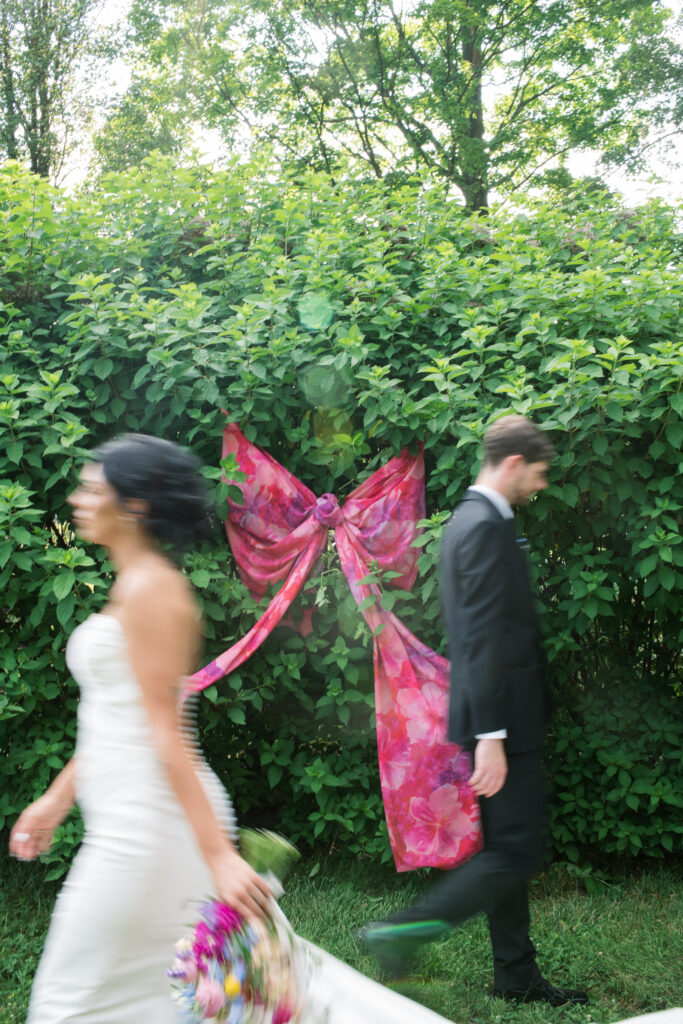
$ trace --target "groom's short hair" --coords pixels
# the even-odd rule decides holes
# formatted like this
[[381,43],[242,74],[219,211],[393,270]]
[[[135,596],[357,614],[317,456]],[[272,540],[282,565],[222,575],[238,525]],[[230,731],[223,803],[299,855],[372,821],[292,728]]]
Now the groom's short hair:
[[496,466],[505,458],[512,455],[521,455],[527,463],[540,462],[550,462],[554,453],[554,449],[546,434],[524,416],[512,414],[499,418],[487,429],[484,439],[484,463],[490,466]]

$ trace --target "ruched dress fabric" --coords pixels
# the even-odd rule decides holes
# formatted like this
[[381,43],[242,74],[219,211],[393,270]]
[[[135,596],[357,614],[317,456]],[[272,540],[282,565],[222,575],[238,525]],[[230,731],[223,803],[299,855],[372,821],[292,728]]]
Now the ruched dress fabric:
[[[176,1024],[178,1017],[166,971],[173,958],[173,946],[197,917],[197,902],[213,894],[213,884],[193,833],[156,754],[149,722],[128,656],[123,628],[115,616],[93,615],[73,632],[67,647],[67,663],[81,690],[78,717],[76,795],[85,823],[85,837],[56,904],[31,995],[27,1024]],[[313,945],[305,943],[311,962],[310,1002],[304,1024],[447,1024],[445,1019],[367,978]],[[200,778],[224,829],[233,835],[236,826],[229,798],[212,772],[200,763]]]

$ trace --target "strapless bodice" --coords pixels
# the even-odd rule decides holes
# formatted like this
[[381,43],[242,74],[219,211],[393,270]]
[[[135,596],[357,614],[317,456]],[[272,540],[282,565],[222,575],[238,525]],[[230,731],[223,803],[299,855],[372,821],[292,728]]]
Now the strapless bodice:
[[104,614],[94,614],[81,624],[70,637],[66,652],[67,663],[80,688],[81,696],[78,709],[78,755],[113,756],[123,764],[128,756],[137,761],[154,753],[152,735],[140,688],[129,660],[127,645],[121,622],[113,616]]
[[[125,633],[119,619],[107,614],[94,614],[76,628],[67,645],[67,663],[80,688],[76,753],[76,797],[91,832],[106,827],[115,819],[118,828],[129,833],[151,816],[165,820],[185,818],[171,787],[166,770],[159,758],[141,691],[130,661]],[[197,750],[191,749],[198,773],[224,828],[232,832],[234,825],[227,798],[214,775],[202,761]]]

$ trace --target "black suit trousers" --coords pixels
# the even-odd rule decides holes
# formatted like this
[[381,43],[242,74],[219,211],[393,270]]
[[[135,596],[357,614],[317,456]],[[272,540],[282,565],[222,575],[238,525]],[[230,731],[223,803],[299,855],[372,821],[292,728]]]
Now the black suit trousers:
[[539,978],[535,950],[529,936],[529,914],[526,879],[541,867],[544,853],[544,824],[545,784],[540,752],[508,754],[508,773],[502,790],[491,798],[481,798],[481,813],[485,848],[463,865],[451,871],[428,892],[424,901],[404,910],[390,919],[395,924],[439,919],[455,927],[481,911],[487,914],[494,961],[494,987],[506,989],[525,989]]

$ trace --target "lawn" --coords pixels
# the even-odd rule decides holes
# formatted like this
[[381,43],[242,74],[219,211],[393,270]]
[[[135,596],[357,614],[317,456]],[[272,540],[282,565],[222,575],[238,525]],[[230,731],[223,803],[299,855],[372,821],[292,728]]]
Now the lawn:
[[[484,919],[476,919],[425,951],[414,984],[397,988],[419,999],[449,1019],[468,1024],[540,1024],[551,1019],[556,1024],[607,1024],[629,1016],[683,1004],[683,899],[680,874],[672,870],[655,870],[634,874],[620,884],[600,886],[601,891],[590,895],[572,878],[558,868],[552,868],[531,883],[533,932],[543,973],[558,984],[587,988],[594,1002],[589,1008],[550,1009],[540,1006],[518,1007],[490,998],[490,953]],[[373,961],[357,946],[352,934],[355,928],[415,899],[427,883],[425,875],[396,875],[391,869],[335,856],[301,863],[289,879],[282,906],[299,932],[372,977],[378,977]],[[46,870],[41,864],[25,865],[6,859],[1,860],[0,935],[2,966],[0,973],[0,1024],[24,1024],[29,990],[57,886],[42,880]]]

